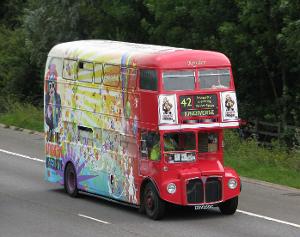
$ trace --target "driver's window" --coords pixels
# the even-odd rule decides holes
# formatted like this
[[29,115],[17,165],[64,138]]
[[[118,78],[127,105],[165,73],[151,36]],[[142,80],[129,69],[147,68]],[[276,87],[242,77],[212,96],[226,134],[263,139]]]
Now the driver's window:
[[144,130],[144,131],[141,132],[141,157],[145,159],[148,159],[156,161],[156,160],[160,160],[161,156],[160,153],[160,137],[158,133],[156,132]]

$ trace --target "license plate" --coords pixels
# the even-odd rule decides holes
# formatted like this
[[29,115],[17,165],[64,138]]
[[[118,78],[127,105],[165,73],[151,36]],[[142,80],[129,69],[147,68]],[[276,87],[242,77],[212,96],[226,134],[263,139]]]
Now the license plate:
[[194,205],[194,210],[207,210],[213,208],[213,205],[196,205],[195,207]]

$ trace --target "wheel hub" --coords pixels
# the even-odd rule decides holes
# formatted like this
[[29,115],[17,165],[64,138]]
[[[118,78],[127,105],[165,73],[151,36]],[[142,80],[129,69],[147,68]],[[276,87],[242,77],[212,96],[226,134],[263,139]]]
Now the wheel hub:
[[153,197],[150,192],[147,196],[146,201],[147,207],[149,210],[153,210],[154,206],[154,202]]

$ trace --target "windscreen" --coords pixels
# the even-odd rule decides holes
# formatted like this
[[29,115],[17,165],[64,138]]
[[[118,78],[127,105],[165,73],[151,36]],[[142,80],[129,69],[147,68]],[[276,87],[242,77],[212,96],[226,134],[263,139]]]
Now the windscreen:
[[200,153],[213,152],[219,151],[218,150],[218,134],[213,132],[208,133],[204,132],[200,132],[198,135],[198,148]]
[[192,132],[186,132],[182,133],[170,133],[164,134],[164,150],[167,151],[177,151],[194,150],[196,149],[195,134]]
[[163,78],[164,90],[168,91],[181,90],[194,90],[195,88],[195,75],[193,70],[179,70],[177,71],[167,71],[163,72]]
[[199,87],[202,89],[212,89],[229,88],[230,86],[230,70],[228,69],[207,69],[205,70],[200,70],[198,71],[199,83]]

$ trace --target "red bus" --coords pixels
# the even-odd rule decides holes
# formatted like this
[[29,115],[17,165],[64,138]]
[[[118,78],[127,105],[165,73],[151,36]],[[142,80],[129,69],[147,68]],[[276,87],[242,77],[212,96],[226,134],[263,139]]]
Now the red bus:
[[49,52],[45,75],[45,104],[46,180],[62,184],[71,196],[76,196],[78,192],[90,193],[137,207],[153,219],[163,218],[166,203],[193,207],[197,210],[218,207],[223,214],[234,214],[237,208],[241,185],[239,176],[233,169],[224,166],[223,155],[224,144],[223,139],[223,129],[238,128],[239,124],[236,95],[230,61],[225,55],[217,52],[138,44],[112,41],[97,40],[69,42],[57,45]]

